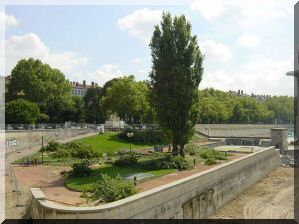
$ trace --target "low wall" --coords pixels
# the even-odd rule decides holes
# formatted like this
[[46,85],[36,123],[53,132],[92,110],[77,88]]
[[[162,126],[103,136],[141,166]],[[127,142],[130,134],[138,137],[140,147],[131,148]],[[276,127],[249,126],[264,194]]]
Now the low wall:
[[91,207],[70,207],[59,205],[47,200],[45,196],[39,188],[31,188],[32,197],[31,212],[32,218],[54,218],[61,219],[65,218],[70,219],[100,219],[121,218],[125,219],[130,218],[140,218],[144,219],[153,218],[163,218],[167,219],[172,218],[178,219],[185,218],[205,218],[212,214],[223,205],[237,196],[266,175],[280,166],[280,162],[279,152],[273,146],[245,156],[237,160],[231,161],[208,170],[141,193],[129,197],[118,201],[99,206]]
[[5,134],[5,142],[6,154],[16,150],[27,149],[36,146],[41,146],[42,144],[42,135],[43,137],[44,144],[52,140],[61,140],[63,139],[94,132],[94,130],[92,129],[56,129],[48,130],[44,129],[46,130],[37,130],[15,131],[6,131]]
[[202,134],[202,135],[216,138],[237,137],[245,137],[266,138],[271,138],[271,130],[269,129],[278,128],[286,128],[292,130],[294,129],[294,125],[290,125],[276,124],[278,125],[272,124],[218,124],[197,124],[196,126],[196,130]]

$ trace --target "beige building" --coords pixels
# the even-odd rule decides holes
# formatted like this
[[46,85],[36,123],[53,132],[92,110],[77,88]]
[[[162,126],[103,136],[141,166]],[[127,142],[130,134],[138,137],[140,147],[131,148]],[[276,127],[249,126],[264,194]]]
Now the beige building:
[[78,82],[70,82],[70,83],[72,86],[72,95],[77,96],[84,97],[86,94],[88,89],[91,88],[98,87],[98,84],[94,82],[91,82],[91,85],[88,85],[84,79],[82,84]]

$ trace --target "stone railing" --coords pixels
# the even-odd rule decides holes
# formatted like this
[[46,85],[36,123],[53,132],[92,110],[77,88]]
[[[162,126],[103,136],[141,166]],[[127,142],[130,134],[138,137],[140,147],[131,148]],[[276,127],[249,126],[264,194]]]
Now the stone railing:
[[210,169],[156,188],[129,197],[124,199],[103,205],[92,207],[69,207],[57,204],[49,201],[39,188],[31,188],[32,195],[31,214],[32,218],[44,218],[49,219],[53,218],[62,219],[93,219],[138,218],[146,219],[149,218],[205,218],[212,214],[222,206],[244,191],[249,187],[281,165],[279,151],[273,147],[268,147],[235,160],[223,164]]

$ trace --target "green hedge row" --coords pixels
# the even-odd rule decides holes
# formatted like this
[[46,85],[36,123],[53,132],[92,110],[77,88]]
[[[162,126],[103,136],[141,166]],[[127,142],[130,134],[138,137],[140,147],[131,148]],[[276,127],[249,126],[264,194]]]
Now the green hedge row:
[[132,142],[135,143],[144,143],[163,144],[168,144],[166,135],[163,131],[159,130],[126,130],[122,132],[119,135],[120,138],[125,140],[129,140],[128,136],[127,138],[127,133],[129,132],[133,132],[134,134],[132,138]]

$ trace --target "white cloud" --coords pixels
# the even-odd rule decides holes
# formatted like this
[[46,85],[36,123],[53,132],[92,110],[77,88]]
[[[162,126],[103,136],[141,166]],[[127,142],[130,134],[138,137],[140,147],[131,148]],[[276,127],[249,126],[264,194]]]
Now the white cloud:
[[81,78],[83,81],[83,79],[89,81],[94,81],[101,85],[105,84],[108,81],[113,78],[122,77],[123,75],[123,73],[119,65],[113,64],[105,64],[107,65],[102,65],[99,69],[94,72],[88,74]]
[[12,15],[9,15],[2,11],[0,13],[0,24],[5,24],[5,26],[6,28],[19,25],[19,21]]
[[243,34],[237,39],[237,43],[236,44],[240,46],[243,46],[249,48],[258,47],[256,46],[260,45],[261,39],[259,36],[247,33],[244,34]]
[[22,35],[18,36],[12,36],[7,40],[5,42],[5,66],[6,66],[5,70],[6,74],[10,74],[11,70],[16,64],[19,60],[29,58],[31,57],[36,59],[40,59],[42,62],[47,63],[54,67],[59,69],[65,73],[69,73],[79,66],[86,64],[87,58],[78,55],[72,52],[54,52],[49,49],[36,34],[32,33]]
[[281,0],[262,0],[264,1],[256,0],[252,0],[248,1],[242,0],[195,0],[191,5],[191,10],[199,11],[204,18],[208,20],[212,20],[220,17],[229,16],[233,16],[244,22],[260,22],[263,20],[271,19],[275,19],[288,16],[293,13],[293,6],[297,1],[293,0],[289,1]]
[[212,40],[207,40],[209,41],[206,41],[199,43],[200,48],[202,51],[204,55],[205,53],[206,60],[212,59],[216,59],[221,61],[224,62],[230,60],[232,56],[231,57],[231,53],[228,47],[225,45],[221,43],[216,42]]
[[246,93],[268,94],[277,95],[293,95],[294,91],[294,83],[292,77],[286,76],[286,72],[293,69],[293,57],[283,60],[278,61],[265,57],[261,55],[254,55],[249,62],[247,66],[242,66],[242,70],[233,71],[223,70],[209,71],[207,68],[207,72],[204,75],[203,80],[200,86],[202,88],[212,87],[216,89],[226,90],[224,91],[242,89]]
[[144,62],[144,59],[138,58],[134,58],[132,61],[132,63],[136,64],[140,64]]
[[140,39],[147,43],[149,43],[151,37],[154,30],[154,26],[160,23],[162,12],[161,10],[150,10],[146,8],[145,8],[134,11],[132,14],[127,15],[124,17],[119,19],[117,23],[118,26],[121,30],[128,31],[131,36],[132,34],[132,36]]
[[219,17],[225,14],[225,13],[227,9],[227,5],[226,1],[220,0],[195,0],[191,5],[191,9],[194,10],[198,10],[202,15],[202,16],[208,20]]

